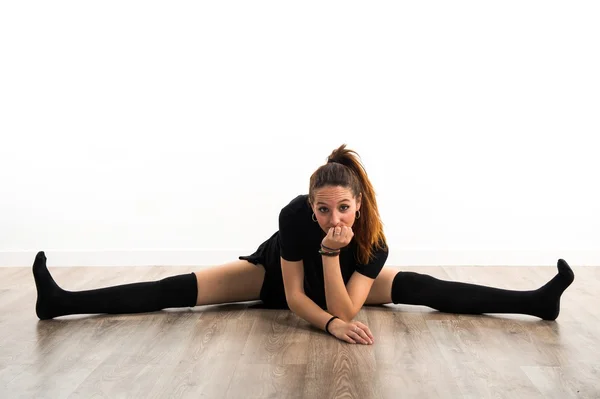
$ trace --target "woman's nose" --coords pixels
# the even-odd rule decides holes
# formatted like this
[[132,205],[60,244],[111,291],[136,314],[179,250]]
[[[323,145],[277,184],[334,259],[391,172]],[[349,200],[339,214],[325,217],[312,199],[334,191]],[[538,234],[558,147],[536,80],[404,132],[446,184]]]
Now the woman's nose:
[[341,220],[340,215],[335,212],[332,214],[331,221],[333,226],[337,226]]

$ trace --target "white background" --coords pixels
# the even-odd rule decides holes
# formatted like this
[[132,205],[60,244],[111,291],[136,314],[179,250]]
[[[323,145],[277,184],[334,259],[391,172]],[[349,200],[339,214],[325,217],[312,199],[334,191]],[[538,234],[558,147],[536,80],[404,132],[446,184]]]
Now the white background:
[[517,1],[394,2],[282,1],[222,2],[2,2],[0,13],[0,266],[30,266],[38,249],[46,251],[49,265],[215,265],[250,253],[276,230],[279,210],[298,194],[307,193],[309,177],[342,142],[359,152],[374,185],[391,250],[387,265],[554,265],[559,256],[576,265],[600,265],[600,206],[598,140],[600,129],[600,7],[597,2]]

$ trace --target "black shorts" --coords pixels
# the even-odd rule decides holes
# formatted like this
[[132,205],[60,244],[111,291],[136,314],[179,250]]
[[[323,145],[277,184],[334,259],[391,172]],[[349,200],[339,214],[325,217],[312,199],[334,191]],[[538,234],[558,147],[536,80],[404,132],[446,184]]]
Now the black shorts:
[[261,244],[253,254],[245,256],[239,256],[239,259],[248,261],[256,265],[263,265],[265,269],[265,275],[260,294],[260,298],[265,308],[274,309],[289,309],[286,299],[282,274],[279,248],[279,233],[277,232]]

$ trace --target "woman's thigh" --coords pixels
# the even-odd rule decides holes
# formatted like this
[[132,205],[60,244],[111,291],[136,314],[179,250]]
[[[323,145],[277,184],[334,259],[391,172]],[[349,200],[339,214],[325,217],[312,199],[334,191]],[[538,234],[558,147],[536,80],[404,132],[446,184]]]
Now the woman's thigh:
[[265,272],[265,268],[261,265],[255,265],[245,260],[237,260],[221,265],[205,269],[195,272],[197,280],[198,288],[197,306],[235,302],[259,300],[260,292],[264,280]]
[[365,302],[365,305],[378,305],[390,303],[392,302],[391,295],[391,290],[394,277],[401,270],[397,268],[384,267],[375,280],[368,296]]

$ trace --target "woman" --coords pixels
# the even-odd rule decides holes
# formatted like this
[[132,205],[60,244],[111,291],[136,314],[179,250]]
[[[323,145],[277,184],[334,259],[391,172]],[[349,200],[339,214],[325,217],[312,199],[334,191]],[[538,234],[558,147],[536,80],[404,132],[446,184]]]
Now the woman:
[[32,267],[38,294],[35,312],[41,320],[72,314],[108,313],[112,314],[150,312],[168,308],[260,300],[269,308],[289,309],[312,324],[341,340],[351,343],[373,344],[374,338],[367,325],[353,320],[363,305],[400,304],[423,305],[448,313],[478,314],[485,313],[516,313],[532,315],[547,320],[555,320],[559,313],[561,293],[574,281],[574,273],[563,259],[558,260],[558,274],[540,289],[528,291],[513,291],[478,285],[440,280],[429,275],[383,268],[388,256],[388,248],[379,214],[374,190],[356,152],[342,145],[331,153],[326,162],[311,175],[308,195],[298,196],[282,209],[279,215],[279,230],[259,246],[253,254],[239,257],[237,261],[192,273],[168,277],[158,281],[134,283],[78,292],[64,290],[57,285],[48,271],[44,252],[38,253]]

